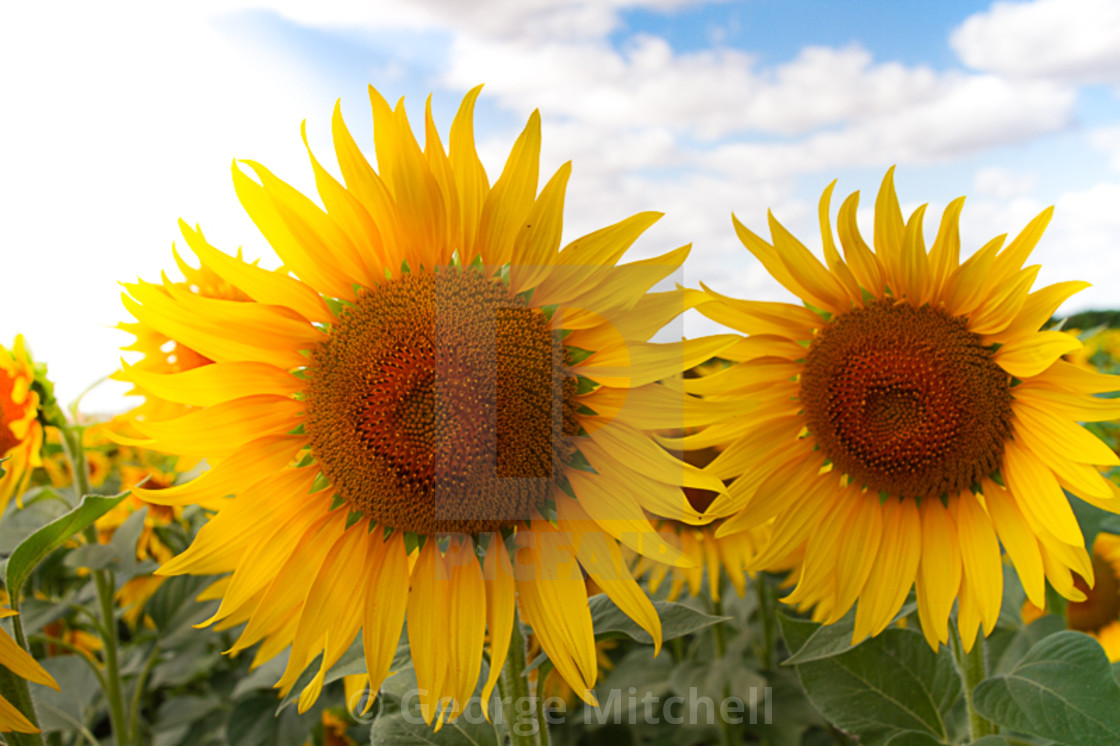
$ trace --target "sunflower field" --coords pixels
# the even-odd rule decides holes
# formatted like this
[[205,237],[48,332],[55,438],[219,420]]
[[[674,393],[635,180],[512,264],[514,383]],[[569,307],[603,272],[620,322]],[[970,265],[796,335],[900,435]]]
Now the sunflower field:
[[[946,206],[927,247],[925,206],[904,216],[890,169],[874,200],[871,236],[857,226],[858,192],[834,201],[831,183],[819,201],[820,238],[798,239],[773,216],[734,215],[728,229],[795,303],[734,297],[676,282],[691,246],[630,262],[623,255],[661,215],[642,212],[562,243],[569,164],[541,175],[541,118],[533,113],[497,175],[486,173],[475,147],[475,88],[463,100],[448,133],[439,133],[428,106],[419,138],[404,110],[369,88],[375,139],[363,153],[336,107],[331,126],[340,181],[308,149],[317,195],[303,194],[255,160],[233,163],[235,194],[277,257],[277,270],[211,244],[200,227],[187,224],[162,276],[123,283],[120,328],[130,336],[114,378],[132,385],[133,409],[104,417],[56,400],[47,368],[21,336],[0,350],[0,547],[4,591],[0,632],[0,729],[7,744],[136,746],[414,744],[491,746],[718,745],[1120,745],[1120,313],[1054,314],[1085,282],[1034,286],[1040,267],[1029,263],[1053,210],[981,246],[961,246],[962,197]],[[721,324],[726,333],[668,341],[662,330],[687,311]]]

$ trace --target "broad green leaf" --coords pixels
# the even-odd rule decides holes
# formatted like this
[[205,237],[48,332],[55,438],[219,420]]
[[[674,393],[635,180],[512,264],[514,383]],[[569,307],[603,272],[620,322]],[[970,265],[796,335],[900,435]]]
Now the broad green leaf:
[[62,499],[40,499],[33,502],[26,502],[22,509],[17,507],[15,500],[10,501],[8,509],[0,522],[0,554],[10,555],[20,543],[37,530],[66,513],[70,509]]
[[[625,636],[645,645],[650,645],[654,642],[649,634],[616,606],[605,594],[598,594],[588,601],[597,640]],[[652,602],[661,620],[663,641],[671,640],[728,620],[730,617],[716,616],[710,615],[682,604],[664,601]]]
[[1012,671],[981,682],[974,691],[974,706],[985,717],[1001,726],[1072,746],[1102,746],[1120,744],[1120,687],[1114,678],[1105,652],[1095,640],[1079,632],[1064,631],[1046,637],[1034,646]]
[[[920,633],[909,630],[892,628],[848,651],[796,665],[796,670],[811,701],[830,722],[847,731],[858,735],[863,744],[883,744],[901,732],[912,731],[931,735],[938,741],[946,741],[950,736],[946,715],[960,695],[960,678],[948,649],[933,653]],[[819,626],[812,622],[780,616],[783,632],[791,648],[806,643]]]
[[293,708],[276,715],[276,695],[269,693],[259,693],[242,701],[236,703],[229,717],[226,728],[227,742],[241,746],[299,746],[310,741],[311,723],[306,722],[311,719],[305,715],[302,719]]
[[71,731],[89,721],[100,691],[97,679],[87,662],[76,655],[64,655],[44,659],[39,662],[55,679],[60,687],[59,691],[35,684],[29,686],[41,727],[45,731]]
[[85,568],[91,570],[105,569],[119,562],[119,554],[113,546],[100,544],[88,544],[76,548],[67,554],[63,563],[68,568]]
[[83,530],[122,501],[129,493],[125,492],[111,497],[87,495],[77,507],[44,526],[25,539],[16,547],[8,561],[6,571],[6,585],[9,595],[17,600],[24,584],[35,568],[43,559],[77,533]]
[[639,702],[646,697],[663,698],[672,691],[670,682],[675,667],[671,658],[666,652],[654,659],[650,648],[637,648],[625,655],[595,688],[599,703],[599,708],[591,708],[578,719],[593,727],[623,721],[628,717],[628,705],[631,700]]
[[203,621],[213,614],[218,605],[218,601],[196,602],[196,596],[215,580],[215,576],[195,576],[184,575],[168,577],[145,604],[145,611],[161,634],[161,648],[171,648],[182,642],[185,637],[192,637],[198,633],[192,626]]
[[942,746],[945,742],[927,733],[912,731],[905,731],[892,736],[884,742],[884,746]]
[[1085,546],[1091,548],[1096,537],[1100,530],[1105,519],[1111,514],[1086,502],[1066,490],[1065,494],[1075,515],[1084,538]]
[[1066,629],[1064,619],[1060,616],[1053,614],[1046,614],[1033,622],[1015,631],[1011,639],[1003,650],[990,670],[993,674],[1001,674],[1011,672],[1036,644],[1043,639]]
[[693,693],[709,697],[717,701],[725,696],[735,696],[745,701],[749,701],[751,689],[755,690],[756,698],[760,698],[767,685],[766,679],[760,674],[746,667],[743,663],[741,657],[727,656],[713,661],[683,661],[675,666],[670,679],[671,686],[675,693],[681,696],[687,696]]
[[[856,611],[854,606],[846,615],[832,625],[820,625],[799,648],[790,648],[796,651],[782,665],[794,665],[838,655],[856,647],[864,642],[852,644]],[[907,616],[917,608],[916,602],[910,602],[905,604],[895,616],[895,620]]]
[[[972,742],[971,746],[1012,746],[1012,744],[1004,737],[1000,735],[989,735]],[[1015,744],[1022,744],[1018,740]]]

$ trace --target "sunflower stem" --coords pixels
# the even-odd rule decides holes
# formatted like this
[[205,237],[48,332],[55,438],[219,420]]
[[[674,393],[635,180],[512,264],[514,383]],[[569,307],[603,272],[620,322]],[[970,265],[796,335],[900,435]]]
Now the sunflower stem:
[[954,629],[950,635],[954,657],[962,680],[967,706],[971,742],[995,733],[994,726],[975,709],[973,695],[975,687],[987,677],[986,639],[981,633],[970,652],[965,652],[959,635]]
[[[723,621],[712,626],[715,656],[717,661],[722,661],[727,652],[726,635]],[[739,742],[735,725],[724,717],[720,717],[721,741],[721,746],[733,746]],[[722,616],[722,601],[713,598],[712,605],[714,616]],[[730,697],[730,685],[724,684],[723,697],[726,702]],[[719,582],[718,579],[712,582]]]
[[763,635],[763,648],[760,662],[766,671],[774,670],[774,662],[775,621],[776,621],[775,611],[772,607],[770,589],[761,573],[755,577],[754,583],[758,599],[758,606]]
[[[548,737],[542,711],[530,698],[529,683],[526,673],[526,641],[520,629],[520,620],[515,608],[509,651],[499,681],[503,712],[506,720],[511,741],[509,746],[541,746],[548,743]],[[532,705],[526,710],[522,710],[522,702]]]
[[[27,681],[4,666],[0,666],[0,694],[35,726],[39,725]],[[45,746],[41,733],[23,733],[11,732],[4,735],[5,740],[14,746]],[[27,648],[18,615],[12,618],[14,637],[23,649]],[[13,599],[12,607],[17,607]]]
[[[118,662],[117,627],[114,612],[115,581],[111,570],[101,569],[92,571],[98,597],[100,616],[98,628],[103,644],[105,672],[103,689],[109,706],[110,722],[116,746],[127,746],[131,743],[125,711]],[[74,478],[75,504],[80,504],[83,497],[91,491],[87,464],[82,439],[82,427],[72,426],[63,429],[63,442]],[[96,526],[91,524],[82,532],[87,544],[96,544],[98,540]]]

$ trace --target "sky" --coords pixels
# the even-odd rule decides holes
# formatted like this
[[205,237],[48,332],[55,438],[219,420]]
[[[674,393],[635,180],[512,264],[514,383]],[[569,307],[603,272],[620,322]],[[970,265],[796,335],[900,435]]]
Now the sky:
[[[961,223],[963,256],[999,234],[1015,234],[1039,211],[1054,204],[1055,216],[1032,261],[1043,265],[1036,286],[1075,278],[1094,282],[1060,311],[1120,307],[1120,2],[1112,0],[1031,0],[1016,2],[833,0],[474,0],[380,0],[376,2],[207,0],[187,3],[7,3],[0,16],[0,345],[23,333],[38,359],[47,361],[63,402],[115,369],[128,336],[113,327],[125,319],[118,283],[175,274],[171,254],[179,217],[201,226],[213,244],[274,266],[277,262],[235,198],[229,173],[233,158],[253,158],[304,192],[313,193],[313,179],[299,127],[306,120],[309,146],[331,168],[330,115],[338,100],[352,131],[373,161],[367,84],[393,102],[403,96],[414,123],[420,123],[427,95],[443,135],[465,91],[485,83],[475,119],[480,154],[493,181],[531,111],[539,108],[543,126],[542,181],[566,161],[574,163],[566,204],[565,241],[647,209],[666,213],[627,255],[638,259],[693,244],[681,280],[739,297],[791,300],[734,237],[730,215],[767,236],[767,210],[818,253],[817,201],[823,188],[838,178],[832,214],[847,193],[861,191],[860,222],[869,236],[875,192],[891,164],[904,213],[929,203],[924,229],[931,241],[945,204],[968,194]],[[109,412],[127,407],[123,385],[109,381],[86,397],[84,409]],[[682,328],[691,336],[719,330],[691,316]]]

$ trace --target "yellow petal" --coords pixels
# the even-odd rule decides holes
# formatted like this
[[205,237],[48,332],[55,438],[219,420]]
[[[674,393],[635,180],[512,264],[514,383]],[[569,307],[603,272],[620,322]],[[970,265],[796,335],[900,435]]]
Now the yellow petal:
[[656,611],[643,590],[635,581],[624,561],[619,546],[605,534],[576,501],[566,498],[557,498],[558,523],[560,530],[572,533],[579,563],[600,588],[612,599],[619,608],[650,634],[654,642],[654,655],[659,654],[661,642],[661,623]]
[[962,571],[960,549],[956,528],[951,517],[939,500],[923,500],[920,511],[922,522],[921,556],[916,587],[923,633],[932,648],[937,649],[938,642],[948,642],[948,618],[959,590]]
[[1005,446],[1003,477],[1008,489],[1015,497],[1019,505],[1034,522],[1045,527],[1062,542],[1072,545],[1083,545],[1083,537],[1068,501],[1051,471],[1039,462],[1037,457],[1015,441],[1008,441]]
[[1067,333],[1058,331],[1043,331],[1031,336],[1010,341],[998,349],[994,355],[994,360],[1011,375],[1021,379],[1027,379],[1042,372],[1058,360],[1061,356],[1080,349],[1083,345],[1077,338]]

